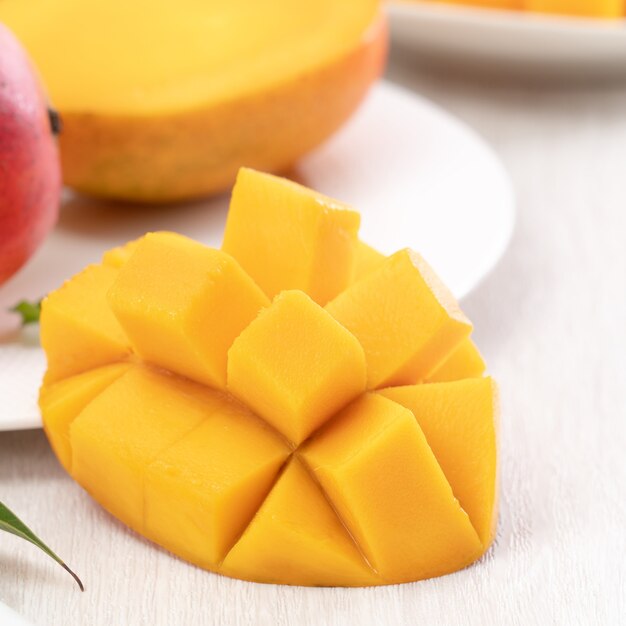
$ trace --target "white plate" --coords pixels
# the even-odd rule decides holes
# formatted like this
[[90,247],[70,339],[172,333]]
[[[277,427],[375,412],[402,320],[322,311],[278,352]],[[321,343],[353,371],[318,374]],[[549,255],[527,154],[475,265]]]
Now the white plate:
[[[344,129],[313,154],[303,160],[294,175],[299,181],[357,207],[362,213],[362,238],[387,253],[408,245],[424,255],[459,298],[467,294],[491,270],[507,246],[514,223],[514,203],[509,179],[495,155],[475,133],[430,103],[402,89],[383,83],[374,88],[364,105]],[[173,229],[216,247],[220,244],[227,211],[227,196],[176,207],[146,208],[107,205],[68,194],[57,229],[31,262],[0,291],[0,431],[41,426],[35,398],[44,368],[44,356],[38,345],[36,328],[19,331],[16,316],[5,313],[7,308],[22,298],[37,299],[90,262],[97,261],[105,250],[151,230]]]
[[393,40],[412,49],[426,59],[453,61],[464,64],[479,64],[484,67],[496,67],[535,74],[588,77],[626,76],[626,20],[585,19],[486,9],[454,5],[410,2],[392,2],[388,6]]

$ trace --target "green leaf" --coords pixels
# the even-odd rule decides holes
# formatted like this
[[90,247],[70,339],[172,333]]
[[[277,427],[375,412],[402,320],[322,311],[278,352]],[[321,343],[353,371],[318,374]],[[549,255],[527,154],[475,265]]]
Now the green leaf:
[[12,311],[22,316],[22,325],[34,324],[39,322],[41,307],[41,301],[33,302],[23,300],[10,309]]
[[60,565],[73,577],[82,591],[84,591],[83,583],[75,573],[45,544],[7,507],[0,501],[0,530],[6,531],[30,542],[39,548]]

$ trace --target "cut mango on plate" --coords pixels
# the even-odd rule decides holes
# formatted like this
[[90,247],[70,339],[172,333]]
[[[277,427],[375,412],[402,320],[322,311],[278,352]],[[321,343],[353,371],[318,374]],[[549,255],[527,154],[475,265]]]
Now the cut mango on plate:
[[353,112],[384,67],[388,35],[379,0],[320,0],[304,3],[299,0],[231,0],[222,2],[190,0],[88,0],[1,0],[0,21],[12,29],[30,53],[64,122],[59,140],[65,183],[86,193],[137,201],[164,202],[223,191],[232,185],[239,167],[246,165],[281,172],[332,134]]
[[184,559],[208,570],[251,581],[296,585],[365,586],[413,581],[454,572],[478,559],[493,541],[497,516],[497,394],[494,380],[483,376],[485,364],[469,336],[472,327],[454,299],[422,258],[408,249],[387,257],[358,240],[358,214],[340,203],[273,176],[245,170],[240,174],[224,250],[214,250],[175,233],[152,233],[106,253],[101,264],[89,267],[48,296],[44,304],[40,330],[50,367],[39,397],[45,430],[62,465],[102,506],[130,527]]

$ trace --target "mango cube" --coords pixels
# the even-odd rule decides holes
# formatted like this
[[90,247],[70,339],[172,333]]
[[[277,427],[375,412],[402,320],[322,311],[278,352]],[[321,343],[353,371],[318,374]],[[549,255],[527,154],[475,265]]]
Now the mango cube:
[[496,386],[491,378],[476,378],[446,383],[427,384],[386,389],[381,394],[412,411],[456,496],[472,522],[481,540],[486,547],[491,541],[495,532],[497,508],[497,451],[498,403]]
[[469,337],[460,343],[454,350],[428,377],[427,382],[443,382],[479,377],[483,375],[486,369],[486,365],[475,343]]
[[290,181],[242,167],[239,173],[233,192],[223,243],[223,250],[232,255],[271,299],[282,290],[297,289],[305,291],[312,299],[323,305],[344,289],[351,281],[354,266],[360,215],[345,205]]
[[385,386],[414,383],[424,379],[471,333],[472,326],[462,312],[453,296],[419,255],[409,250],[403,250],[388,258],[375,270],[353,284],[326,306],[326,310],[357,337],[364,349],[368,368],[368,387],[373,389]]
[[145,533],[166,548],[201,566],[214,568],[218,566],[250,521],[270,490],[290,451],[280,437],[259,419],[237,403],[223,396],[206,419],[154,459],[147,467],[145,477]]
[[323,492],[299,460],[294,459],[290,463],[240,539],[228,555],[223,564],[225,572],[236,572],[238,576],[268,583],[323,586],[336,585],[356,586],[376,583],[380,580],[370,568],[329,504]]
[[173,233],[152,233],[142,239],[129,259],[120,269],[118,277],[109,292],[109,304],[139,356],[154,364],[213,387],[224,388],[226,380],[226,355],[233,341],[268,301],[259,288],[230,256]]
[[45,378],[47,382],[53,382],[104,365],[117,362],[126,358],[131,352],[129,343],[117,320],[107,305],[106,294],[118,276],[117,269],[96,265],[91,265],[69,280],[57,290],[49,294],[42,302],[40,332],[41,343],[47,357],[48,366]]
[[108,387],[81,412],[70,426],[70,442],[72,449],[72,476],[108,510],[139,533],[144,532],[144,476],[150,463],[197,426],[221,404],[221,395],[194,383],[138,366],[137,365]]
[[303,448],[302,454],[372,566],[386,582],[393,583],[436,576],[464,567],[478,557],[483,551],[482,545],[466,513],[459,505],[424,435],[411,411],[381,396],[366,394],[347,407]]
[[70,472],[71,464],[70,425],[85,407],[100,394],[114,381],[127,371],[132,365],[125,363],[119,363],[88,371],[52,384],[45,385],[40,389],[39,402],[42,412],[44,429],[58,459],[66,470]]
[[386,257],[381,253],[367,244],[359,240],[357,247],[355,265],[355,269],[353,277],[353,282],[357,281],[369,274],[383,263]]
[[228,354],[228,390],[257,412],[295,444],[299,444],[332,415],[365,389],[366,379],[365,357],[358,340],[301,291],[286,291],[277,296],[270,307],[262,311],[234,342]]

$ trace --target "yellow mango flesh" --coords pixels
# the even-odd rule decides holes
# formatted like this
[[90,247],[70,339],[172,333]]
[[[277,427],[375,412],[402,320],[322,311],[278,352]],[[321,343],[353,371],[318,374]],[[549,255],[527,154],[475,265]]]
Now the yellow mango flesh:
[[282,439],[258,418],[236,403],[224,396],[205,420],[153,460],[147,467],[145,478],[145,518],[144,533],[156,542],[186,559],[203,567],[216,569],[252,518],[272,487],[279,470],[290,452]]
[[522,9],[524,0],[429,0],[432,2],[443,4],[456,4],[481,7],[490,9],[513,10],[518,10]]
[[415,416],[436,458],[461,505],[468,515],[485,548],[490,544],[494,536],[497,517],[497,458],[498,403],[496,386],[491,378],[477,378],[453,382],[427,384],[386,389],[379,393],[409,409]]
[[299,444],[310,434],[347,403],[366,389],[366,368],[363,350],[355,337],[339,324],[323,309],[301,291],[284,291],[247,327],[235,341],[228,354],[228,390],[243,401],[295,444]]
[[455,299],[420,256],[409,250],[403,250],[389,257],[376,269],[361,280],[354,283],[326,306],[326,310],[357,337],[364,349],[368,368],[368,386],[373,389],[383,386],[413,383],[424,379],[470,334],[472,326],[460,309]]
[[136,365],[107,388],[83,410],[70,426],[70,441],[72,449],[72,476],[108,510],[136,531],[144,532],[144,475],[149,464],[195,427],[220,405],[221,395],[194,383]]
[[226,382],[226,355],[233,341],[268,301],[257,286],[230,256],[173,233],[152,233],[143,238],[122,268],[108,295],[111,308],[130,339],[137,354],[152,363],[211,386],[223,388]]
[[355,268],[353,278],[353,282],[357,281],[369,274],[383,263],[386,257],[381,253],[367,244],[359,240],[356,251]]
[[106,251],[103,255],[102,260],[103,265],[112,267],[118,269],[122,267],[126,263],[137,248],[141,240],[142,239],[136,239],[125,244]]
[[212,105],[264,90],[274,83],[288,81],[309,70],[333,61],[353,48],[379,11],[377,0],[343,3],[326,0],[305,4],[292,0],[231,0],[227,2],[199,2],[192,0],[134,0],[131,4],[120,0],[37,0],[1,0],[0,17],[24,43],[44,77],[52,99],[60,109],[72,112],[104,112],[117,115],[137,115],[189,110],[201,104]]
[[91,265],[67,282],[59,289],[48,295],[42,302],[40,340],[47,357],[46,381],[51,382],[86,371],[90,369],[122,360],[128,356],[131,351],[129,343],[117,320],[107,305],[106,298],[107,293],[117,277],[117,269],[98,265]]
[[[285,584],[358,586],[398,583],[449,573],[475,561],[492,541],[497,513],[496,394],[492,379],[480,377],[485,366],[468,336],[471,328],[453,300],[419,257],[406,250],[387,258],[356,240],[355,266],[345,290],[324,309],[302,290],[281,290],[272,303],[233,257],[171,233],[154,233],[104,254],[102,265],[91,267],[48,296],[40,324],[54,378],[48,376],[39,396],[45,428],[55,452],[70,474],[102,505],[130,527],[183,558],[209,570],[244,579]],[[382,379],[426,380],[473,376],[460,381],[420,384],[365,393],[372,370]],[[297,193],[282,216],[280,237],[293,238],[302,224]],[[331,310],[346,295],[339,312],[351,321],[342,323]],[[100,348],[101,344],[124,346],[113,356]],[[252,225],[264,219],[262,210],[249,215]],[[266,253],[284,263],[284,249]],[[379,376],[384,367],[394,375]],[[261,209],[269,208],[270,192]]]
[[383,68],[386,52],[387,31],[379,0],[301,2],[297,0],[231,0],[227,2],[188,0],[89,0],[0,0],[0,20],[15,32],[38,67],[51,98],[64,120],[64,130],[59,139],[65,183],[86,193],[145,202],[163,202],[215,193],[231,186],[239,167],[244,164],[272,171],[283,171],[329,136],[351,115]]
[[336,507],[339,514],[374,568],[387,583],[396,583],[437,576],[466,566],[482,553],[482,545],[465,511],[461,509],[414,416],[409,410],[383,397],[368,394],[363,396],[345,409],[302,450],[303,457]]
[[546,13],[551,13],[581,17],[616,18],[624,16],[626,8],[623,0],[524,0],[524,6],[527,10]]
[[483,375],[486,369],[486,365],[475,343],[469,337],[461,342],[458,346],[428,377],[426,382],[442,382],[458,380],[469,378],[479,377]]
[[347,287],[351,280],[354,269],[360,216],[347,206],[292,182],[242,167],[239,173],[233,192],[222,249],[233,256],[271,299],[282,290],[297,289],[305,291],[315,301],[323,305]]
[[359,586],[380,583],[380,580],[370,568],[333,510],[323,492],[299,460],[293,459],[289,464],[241,538],[228,555],[223,564],[224,573],[234,572],[238,577],[268,583],[315,586]]
[[567,15],[579,17],[614,18],[624,17],[626,9],[624,0],[429,0],[435,3],[466,5],[494,9],[519,10],[552,14]]
[[88,371],[52,384],[45,385],[41,388],[39,396],[39,405],[42,412],[44,429],[56,455],[63,466],[69,472],[71,468],[71,448],[69,434],[70,425],[80,412],[107,387],[128,370],[131,364],[119,363]]

